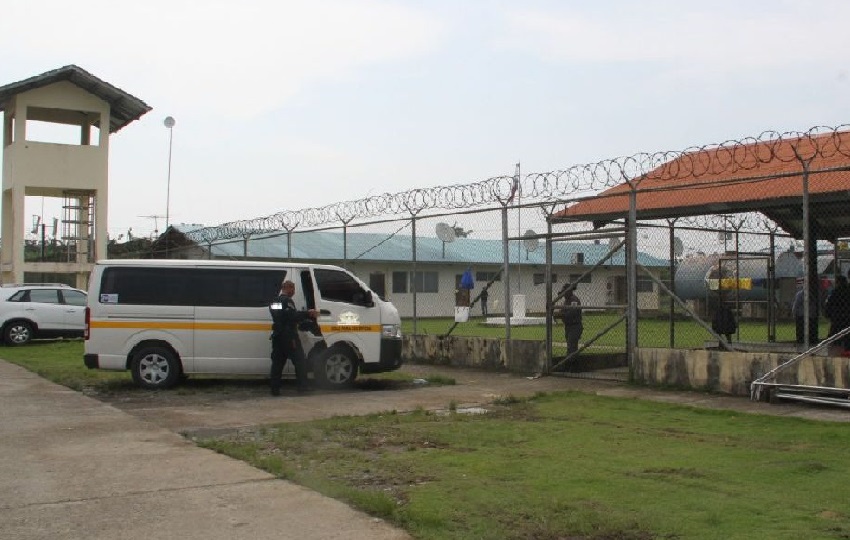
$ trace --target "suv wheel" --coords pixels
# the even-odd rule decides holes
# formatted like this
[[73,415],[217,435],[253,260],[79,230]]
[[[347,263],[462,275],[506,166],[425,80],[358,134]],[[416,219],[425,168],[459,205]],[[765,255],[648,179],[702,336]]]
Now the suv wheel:
[[13,321],[6,325],[3,335],[5,343],[12,346],[17,346],[26,344],[32,339],[33,331],[32,325],[25,321]]

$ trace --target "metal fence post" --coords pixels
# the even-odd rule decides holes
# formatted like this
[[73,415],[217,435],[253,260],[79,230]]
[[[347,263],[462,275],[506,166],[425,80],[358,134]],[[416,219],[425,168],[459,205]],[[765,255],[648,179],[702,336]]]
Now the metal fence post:
[[507,359],[511,359],[510,349],[511,329],[510,279],[509,270],[509,254],[508,231],[508,205],[506,202],[502,209],[502,230],[504,279],[504,299],[505,303],[504,307],[505,319],[505,337],[507,341],[508,352]]
[[771,230],[769,234],[769,245],[768,272],[767,270],[768,280],[767,284],[768,296],[767,314],[768,320],[768,342],[776,342],[776,288],[775,284],[776,274],[776,268],[775,231]]
[[412,265],[411,280],[413,316],[413,334],[418,335],[417,326],[418,315],[417,308],[417,289],[416,285],[417,265],[416,225],[416,216],[415,214],[411,216]]
[[550,214],[546,219],[547,225],[547,235],[545,243],[545,278],[546,294],[545,311],[546,321],[545,325],[546,329],[546,364],[543,370],[544,373],[549,373],[553,360],[553,318],[552,316],[554,309],[552,302],[553,289],[552,284],[552,262],[553,257],[552,236],[553,228]]
[[[669,238],[669,261],[670,283],[670,291],[675,295],[676,290],[675,285],[676,259],[675,234],[675,225],[676,219],[668,220]],[[670,299],[669,311],[670,347],[675,348],[675,306],[672,296]]]
[[816,316],[813,323],[810,311],[812,302],[816,300],[818,288],[817,279],[817,272],[811,273],[812,267],[816,270],[817,248],[811,240],[809,205],[809,165],[808,161],[803,161],[802,190],[802,233],[804,245],[803,261],[804,279],[804,293],[803,297],[804,319],[804,348],[808,349],[812,344],[811,327],[818,321]]
[[636,364],[636,348],[638,344],[637,321],[638,308],[637,303],[637,274],[636,270],[637,256],[637,228],[636,224],[637,188],[630,181],[628,222],[626,227],[627,243],[626,255],[627,287],[627,334],[626,338],[628,365],[631,374]]

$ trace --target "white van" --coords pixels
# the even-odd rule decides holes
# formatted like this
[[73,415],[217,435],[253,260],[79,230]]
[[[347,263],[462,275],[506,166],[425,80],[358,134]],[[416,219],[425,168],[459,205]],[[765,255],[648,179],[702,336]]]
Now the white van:
[[[321,337],[302,330],[301,340],[315,379],[321,386],[333,388],[350,385],[359,373],[371,373],[395,370],[402,365],[400,319],[397,309],[391,303],[383,301],[353,274],[337,266],[312,264],[182,260],[105,260],[97,262],[91,273],[86,318],[84,363],[89,369],[130,370],[136,384],[149,389],[168,388],[178,383],[185,374],[270,374],[271,318],[268,305],[277,294],[284,278],[296,284],[295,304],[300,309],[318,309]],[[291,361],[287,361],[285,372],[292,371]]]

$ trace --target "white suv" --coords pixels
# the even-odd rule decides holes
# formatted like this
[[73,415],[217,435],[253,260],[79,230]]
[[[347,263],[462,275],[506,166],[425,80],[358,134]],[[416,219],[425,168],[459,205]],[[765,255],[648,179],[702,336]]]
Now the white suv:
[[22,345],[35,338],[64,337],[82,337],[85,329],[85,310],[87,295],[84,291],[62,284],[23,284],[0,286],[0,327],[3,341],[8,345]]

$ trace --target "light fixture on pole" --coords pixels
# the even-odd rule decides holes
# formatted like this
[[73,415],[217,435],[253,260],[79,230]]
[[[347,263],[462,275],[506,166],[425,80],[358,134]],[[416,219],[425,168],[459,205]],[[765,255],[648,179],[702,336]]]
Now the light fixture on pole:
[[167,231],[170,222],[169,218],[170,214],[170,190],[171,174],[172,152],[173,128],[176,123],[175,119],[171,116],[167,116],[164,120],[164,125],[169,131],[169,146],[168,161],[167,184],[166,220],[165,229]]

